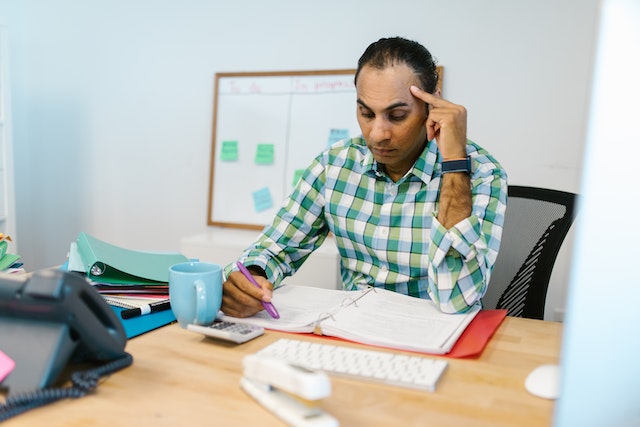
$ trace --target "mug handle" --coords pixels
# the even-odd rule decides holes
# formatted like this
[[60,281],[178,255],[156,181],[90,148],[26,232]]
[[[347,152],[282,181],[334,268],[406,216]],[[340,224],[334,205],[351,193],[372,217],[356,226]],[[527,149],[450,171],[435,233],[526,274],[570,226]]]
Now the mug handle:
[[196,279],[193,284],[195,288],[196,294],[196,310],[195,319],[196,323],[200,324],[204,324],[214,320],[208,318],[212,310],[212,299],[208,297],[206,290],[205,282],[199,279]]

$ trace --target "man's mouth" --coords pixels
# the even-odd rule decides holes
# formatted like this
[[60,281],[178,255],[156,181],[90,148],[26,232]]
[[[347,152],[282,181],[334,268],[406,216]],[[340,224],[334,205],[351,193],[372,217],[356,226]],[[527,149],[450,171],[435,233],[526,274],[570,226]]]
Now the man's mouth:
[[373,148],[371,149],[375,155],[385,157],[385,156],[389,156],[393,151],[392,149],[375,147],[371,147]]

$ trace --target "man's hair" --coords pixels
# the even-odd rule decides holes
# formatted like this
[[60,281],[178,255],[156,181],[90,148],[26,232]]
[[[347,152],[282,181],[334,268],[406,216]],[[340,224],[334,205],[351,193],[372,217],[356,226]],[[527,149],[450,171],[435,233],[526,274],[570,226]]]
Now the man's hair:
[[389,66],[400,64],[405,64],[414,70],[422,86],[421,89],[433,94],[437,86],[438,78],[436,67],[436,61],[428,50],[423,46],[417,42],[398,37],[392,38],[382,38],[375,42],[369,45],[358,61],[357,69],[354,80],[356,84],[360,72],[364,66],[368,66],[381,70]]

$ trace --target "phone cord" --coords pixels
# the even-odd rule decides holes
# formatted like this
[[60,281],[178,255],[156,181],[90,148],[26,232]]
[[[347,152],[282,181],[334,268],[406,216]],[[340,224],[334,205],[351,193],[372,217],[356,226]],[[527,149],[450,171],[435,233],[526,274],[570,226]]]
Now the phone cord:
[[100,379],[105,376],[130,366],[134,362],[131,354],[125,352],[124,357],[120,358],[101,366],[83,371],[75,372],[71,374],[71,386],[64,388],[47,388],[35,391],[22,393],[7,398],[4,404],[0,404],[0,422],[1,422],[32,409],[67,398],[78,398],[84,396],[96,388]]

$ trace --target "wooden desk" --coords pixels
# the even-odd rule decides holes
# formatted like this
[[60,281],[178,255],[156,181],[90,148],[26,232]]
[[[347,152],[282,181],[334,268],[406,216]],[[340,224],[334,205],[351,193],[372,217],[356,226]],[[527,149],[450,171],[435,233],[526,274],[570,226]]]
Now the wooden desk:
[[[243,392],[239,386],[242,356],[254,352],[281,337],[316,340],[350,346],[358,345],[314,336],[285,334],[268,331],[264,336],[239,346],[212,340],[182,329],[175,324],[133,339],[126,346],[134,358],[134,365],[113,375],[102,383],[95,394],[76,400],[66,400],[25,413],[3,423],[3,427],[19,427],[162,426],[284,426],[282,422]],[[558,362],[562,324],[535,320],[508,317],[503,322],[479,359],[448,359],[449,365],[434,393],[424,392],[332,377],[332,395],[322,401],[322,407],[339,420],[341,426],[491,426],[550,426],[554,402],[531,396],[524,388],[524,381],[528,373],[540,364]]]

